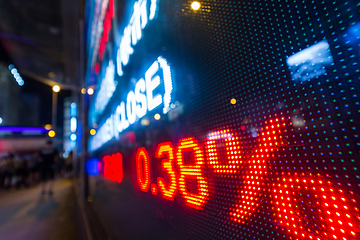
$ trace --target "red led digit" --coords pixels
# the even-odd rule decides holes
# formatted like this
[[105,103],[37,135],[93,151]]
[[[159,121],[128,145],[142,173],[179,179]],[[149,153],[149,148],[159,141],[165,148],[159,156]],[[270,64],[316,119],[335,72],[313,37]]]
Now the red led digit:
[[137,176],[137,180],[139,184],[141,191],[147,192],[149,188],[150,184],[150,170],[149,157],[147,151],[145,150],[146,149],[142,147],[138,149],[136,156],[136,164]]
[[104,177],[116,182],[121,183],[121,182],[123,178],[122,157],[122,156],[120,153],[116,153],[116,154],[106,156],[105,155],[103,159],[105,164],[104,165]]
[[359,210],[357,207],[351,209],[349,200],[344,195],[344,191],[334,187],[331,181],[322,178],[319,173],[316,177],[311,174],[308,176],[295,174],[293,177],[282,177],[278,182],[273,184],[274,187],[272,197],[277,213],[278,220],[287,230],[291,234],[297,239],[314,239],[318,240],[325,239],[337,239],[346,240],[357,239],[359,230],[359,222],[353,217],[354,213],[358,214]]
[[111,157],[109,156],[105,156],[103,157],[104,165],[104,177],[109,179],[112,180],[112,176],[111,165],[110,167],[111,163]]
[[166,155],[167,155],[167,159],[163,159],[162,164],[162,169],[167,172],[167,173],[169,180],[169,185],[167,188],[164,179],[160,177],[158,177],[157,182],[157,184],[164,198],[170,200],[174,200],[174,197],[176,189],[176,176],[173,168],[174,154],[174,149],[170,142],[166,142],[164,143],[160,143],[158,146],[156,153],[156,158],[162,158]]
[[[178,167],[179,167],[179,177],[178,181],[179,185],[179,190],[185,199],[187,205],[196,209],[201,210],[203,206],[208,200],[209,195],[208,190],[208,183],[206,177],[203,176],[203,170],[205,163],[205,161],[202,150],[193,136],[189,138],[181,139],[179,142],[176,155]],[[196,180],[197,184],[198,193],[192,193],[188,192],[188,187],[185,179],[192,179]],[[194,158],[194,165],[184,165],[184,152],[192,150]]]

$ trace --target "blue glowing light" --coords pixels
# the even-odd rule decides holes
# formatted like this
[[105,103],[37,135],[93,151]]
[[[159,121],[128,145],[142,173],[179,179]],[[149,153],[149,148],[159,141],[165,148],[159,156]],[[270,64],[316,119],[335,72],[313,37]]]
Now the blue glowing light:
[[94,158],[92,159],[88,159],[86,162],[86,168],[87,174],[91,176],[96,175],[100,174],[99,173],[99,159]]
[[16,82],[17,82],[19,86],[23,86],[24,84],[24,82],[22,78],[18,72],[18,71],[14,66],[12,63],[10,66],[9,64],[9,69],[13,75],[13,76],[16,80]]
[[100,88],[96,96],[95,103],[95,110],[98,114],[102,114],[105,108],[112,96],[116,88],[116,84],[114,80],[115,74],[115,66],[113,63],[113,61],[109,61],[109,65],[106,68],[105,76],[102,80],[100,86]]
[[30,133],[42,133],[49,132],[43,127],[21,127],[5,126],[1,126],[0,128],[0,132],[10,132],[15,133],[19,132]]
[[358,23],[353,26],[349,28],[346,34],[344,34],[344,38],[346,42],[346,43],[351,44],[357,44],[360,40],[360,23]]
[[77,118],[76,117],[72,117],[70,120],[70,128],[71,132],[76,132],[77,128]]
[[134,3],[133,12],[132,16],[131,16],[129,24],[125,28],[121,40],[117,54],[117,72],[119,76],[123,76],[123,71],[122,67],[127,65],[129,61],[130,57],[134,51],[133,46],[135,46],[142,37],[142,30],[147,26],[148,20],[153,20],[156,14],[157,6],[157,0],[152,0],[149,11],[147,8],[147,1],[139,0]]
[[76,117],[77,115],[77,104],[74,102],[72,102],[70,106],[70,116],[72,117]]
[[70,136],[71,141],[76,141],[77,137],[75,133],[72,133]]

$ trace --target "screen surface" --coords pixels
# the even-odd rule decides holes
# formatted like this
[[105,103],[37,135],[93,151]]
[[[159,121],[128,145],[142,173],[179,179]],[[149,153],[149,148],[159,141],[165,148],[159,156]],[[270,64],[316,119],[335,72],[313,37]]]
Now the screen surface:
[[[96,134],[89,139],[89,151],[99,159],[100,175],[89,179],[93,207],[115,239],[357,239],[360,235],[359,191],[360,183],[359,129],[360,29],[360,1],[269,1],[221,1],[209,0],[196,2],[180,0],[170,1],[160,0],[90,2],[88,10],[90,34],[88,40],[88,83],[97,85],[89,107],[89,127],[96,127]],[[100,21],[104,31],[93,35],[94,30]]]

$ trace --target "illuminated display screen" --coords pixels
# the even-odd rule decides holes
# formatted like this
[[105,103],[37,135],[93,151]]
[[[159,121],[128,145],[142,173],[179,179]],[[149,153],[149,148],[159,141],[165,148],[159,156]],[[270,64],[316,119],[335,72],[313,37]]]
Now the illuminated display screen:
[[96,161],[91,162],[90,192],[93,208],[114,239],[332,239],[352,240],[360,238],[360,141],[359,136],[360,98],[360,1],[266,1],[186,1],[146,0],[130,1],[88,1],[87,10],[88,32],[87,47],[88,58],[87,83],[97,88],[89,104],[89,128],[96,128],[96,134],[89,139],[88,150]]

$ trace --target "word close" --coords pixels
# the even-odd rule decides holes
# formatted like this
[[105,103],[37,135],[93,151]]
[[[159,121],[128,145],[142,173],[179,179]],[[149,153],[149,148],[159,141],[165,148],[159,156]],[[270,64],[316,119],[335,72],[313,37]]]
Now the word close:
[[[170,109],[171,95],[173,87],[170,67],[165,59],[160,56],[150,67],[145,74],[145,79],[141,78],[135,85],[135,89],[128,92],[126,102],[122,101],[117,107],[115,112],[107,119],[90,141],[89,148],[90,152],[96,150],[109,141],[114,138],[119,139],[119,134],[133,124],[139,119],[146,115],[148,111],[152,111],[163,103],[163,113],[166,114]],[[163,90],[164,94],[160,94],[161,90]],[[110,98],[106,98],[107,102]]]

